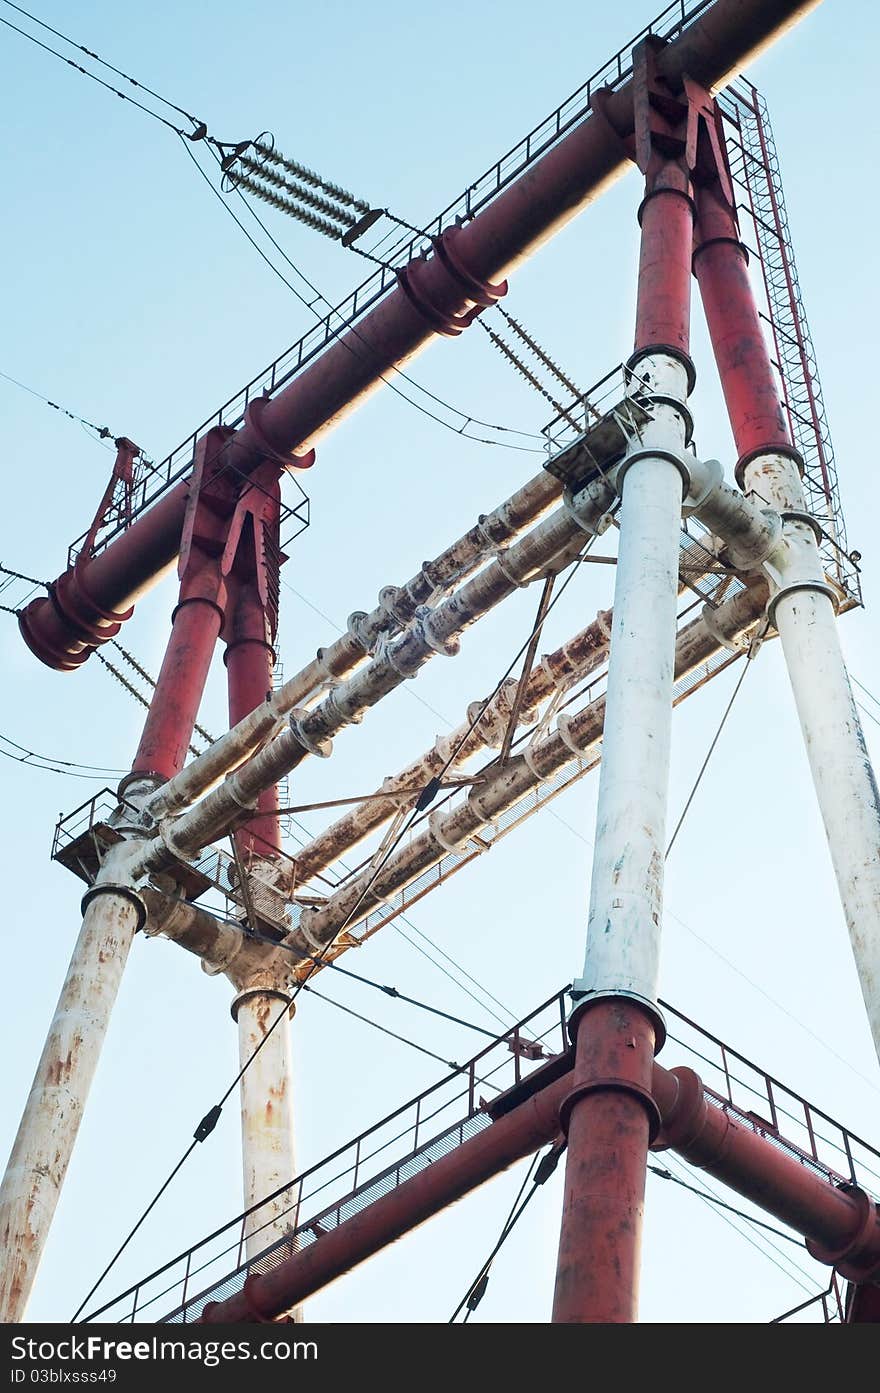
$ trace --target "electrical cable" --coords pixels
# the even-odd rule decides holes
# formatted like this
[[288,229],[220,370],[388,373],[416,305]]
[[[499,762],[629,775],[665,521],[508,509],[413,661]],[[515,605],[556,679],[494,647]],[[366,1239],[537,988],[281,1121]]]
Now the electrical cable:
[[498,1032],[485,1028],[404,993],[395,987],[384,984],[342,966],[335,959],[327,960],[298,948],[294,945],[262,933],[257,929],[244,925],[241,920],[215,909],[184,899],[154,886],[154,891],[173,904],[183,904],[199,910],[218,922],[228,925],[240,931],[246,939],[289,953],[299,961],[320,966],[380,992],[384,995],[420,1009],[492,1040],[498,1039]]
[[[24,37],[41,49],[50,54],[122,100],[129,103],[171,130],[185,138],[190,138],[186,132],[182,131],[175,124],[135,99],[125,94],[98,76],[42,41],[32,34],[7,20],[0,17],[0,24]],[[93,57],[97,57],[81,46],[65,38],[65,42],[69,43],[75,48]],[[127,81],[147,92],[151,91],[138,83],[132,78],[127,77]],[[199,125],[192,116],[186,116],[195,126]],[[1,0],[6,4],[10,4],[11,0]],[[35,20],[39,25],[43,21]],[[11,7],[19,10],[18,6]],[[43,25],[46,29],[51,26]],[[165,103],[170,106],[173,104]]]
[[[496,1243],[449,1319],[449,1324],[455,1323],[457,1316],[466,1304],[467,1310],[462,1323],[466,1323],[482,1300],[487,1288],[492,1265],[500,1250],[538,1190],[554,1172],[565,1149],[565,1143],[553,1145],[542,1157],[535,1153]],[[522,1198],[531,1179],[532,1187],[526,1197]]]
[[[750,646],[744,665],[701,766],[666,848],[665,858],[668,858],[694,799],[725,725],[751,665],[753,651],[757,651],[753,642]],[[766,632],[766,624],[763,631]]]
[[[0,371],[0,378],[12,384],[68,418],[72,421],[78,423],[92,431],[103,441],[112,438],[112,433],[107,426],[99,426],[60,404],[46,397],[41,393],[6,373]],[[9,3],[9,0],[3,0],[3,3]]]
[[[99,766],[46,756],[33,751],[21,745],[4,734],[0,733],[0,741],[11,746],[20,753],[16,755],[0,746],[0,755],[33,768],[42,768],[48,771],[83,778],[92,778],[100,781],[103,776],[111,776],[120,777],[126,772],[122,769]],[[32,763],[32,761],[41,761],[41,763]]]
[[[809,1281],[809,1274],[792,1261],[767,1237],[761,1240],[778,1255],[775,1259],[752,1235],[739,1226],[732,1217],[723,1211],[730,1208],[726,1203],[722,1206],[719,1202],[720,1198],[705,1181],[703,1189],[695,1189],[695,1193],[708,1204],[718,1217],[742,1237],[758,1252],[775,1266],[785,1276],[810,1294],[810,1290],[800,1279],[806,1277]],[[741,1215],[747,1222],[752,1223],[751,1215]],[[791,1266],[798,1272],[797,1277],[791,1272]],[[670,1164],[674,1158],[669,1157]],[[788,1262],[789,1267],[782,1266]],[[782,1263],[776,1259],[782,1258]]]
[[454,1072],[461,1072],[462,1066],[453,1060],[447,1060],[429,1049],[414,1041],[391,1030],[369,1017],[361,1014],[349,1007],[321,993],[317,989],[306,984],[304,990],[356,1019],[371,1026],[378,1031],[408,1046],[426,1056],[444,1065]]
[[[99,57],[96,53],[77,43],[21,8],[11,4],[11,0],[2,1],[59,37],[70,46],[87,55],[144,92],[148,93],[171,109],[185,116],[195,128],[193,132],[184,131],[174,124],[73,61],[9,21],[0,18],[0,22],[13,30],[125,101],[129,102],[173,131],[179,136],[198,169],[225,207],[229,206],[208,178],[198,161],[192,154],[190,145],[193,141],[207,136],[207,129],[203,123],[182,108],[162,97],[151,89]],[[480,421],[437,397],[400,370],[395,368],[396,372],[415,387],[443,405],[448,410],[461,417],[465,424],[459,429],[432,413],[394,386],[382,375],[381,380],[412,406],[445,427],[475,442],[531,453],[541,453],[536,449],[465,434],[469,424],[479,425],[483,428],[528,436],[535,439],[541,439],[535,433],[515,431],[511,428]],[[303,299],[278,268],[252,238],[230,209],[230,214],[269,267],[298,298]],[[263,231],[281,252],[280,247],[251,208],[247,205]],[[327,305],[332,313],[339,313],[321,294],[320,299]],[[217,153],[213,147],[219,143],[208,137],[213,155]],[[342,328],[352,328],[352,333],[357,336],[356,330],[343,322]],[[282,250],[285,259],[290,265],[290,260]],[[303,301],[314,313],[314,307]],[[331,336],[338,337],[341,329]],[[305,280],[298,268],[294,269]],[[320,294],[312,287],[314,294]]]
[[803,1240],[795,1234],[789,1233],[753,1216],[731,1205],[717,1196],[690,1184],[669,1170],[649,1163],[647,1168],[650,1173],[663,1179],[671,1181],[686,1190],[744,1220],[774,1235],[803,1248]]
[[[461,991],[505,1029],[517,1020],[516,1013],[496,997],[426,934],[406,914],[401,914],[392,922],[392,926],[401,938],[430,963]],[[501,1016],[453,976],[442,964],[438,962],[423,948],[407,936],[399,926],[400,921],[426,941],[487,997],[506,1013],[506,1018]],[[296,818],[292,818],[301,835],[293,838],[302,846],[311,840],[311,834]],[[323,876],[319,878],[335,889],[339,881],[332,882]],[[345,861],[338,863],[350,870]],[[301,840],[301,836],[305,836],[306,840]]]
[[72,47],[77,49],[98,63],[157,100],[170,109],[185,117],[197,126],[201,124],[185,110],[102,58],[98,54],[79,44],[64,34],[11,0],[2,0],[2,2]]
[[[664,906],[664,913],[706,948],[727,967],[802,1030],[837,1061],[876,1092],[880,1092],[880,1086],[854,1066],[802,1021],[794,1015],[774,997],[739,968],[713,944],[699,933],[668,906]],[[593,842],[557,812],[551,810],[557,821],[588,848],[594,849]]]

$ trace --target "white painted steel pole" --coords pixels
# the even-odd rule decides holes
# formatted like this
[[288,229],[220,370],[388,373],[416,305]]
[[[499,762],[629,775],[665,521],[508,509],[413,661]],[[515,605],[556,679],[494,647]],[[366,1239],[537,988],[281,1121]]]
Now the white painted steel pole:
[[745,487],[765,498],[784,515],[783,542],[764,566],[772,584],[769,612],[778,629],[829,846],[874,1043],[880,1059],[880,796],[840,645],[832,589],[824,579],[816,538],[805,516],[802,484],[794,461],[782,454],[765,454],[746,466]]
[[[248,1209],[294,1179],[295,1168],[290,1028],[288,1018],[275,1023],[290,999],[289,993],[274,987],[256,985],[238,993],[231,1008],[238,1027],[240,1067],[245,1070],[239,1083],[240,1095],[244,1208]],[[250,1261],[276,1242],[288,1236],[295,1226],[296,1187],[261,1207],[248,1219],[245,1231],[246,1255]],[[301,1311],[297,1311],[294,1318],[301,1319]]]
[[[684,465],[685,419],[673,402],[660,402],[639,446],[623,463],[620,533],[585,962],[583,976],[573,985],[576,1008],[604,997],[628,997],[642,1003],[658,1021],[657,991],[676,632],[680,517],[687,476]],[[638,374],[650,380],[652,393],[684,403],[687,393],[687,371],[680,359],[659,353],[641,359]]]
[[109,850],[94,887],[86,894],[83,922],[0,1189],[0,1240],[3,1256],[0,1278],[0,1323],[19,1323],[23,1318],[52,1221],[133,938],[147,914],[139,897],[126,883],[132,844],[120,843]]

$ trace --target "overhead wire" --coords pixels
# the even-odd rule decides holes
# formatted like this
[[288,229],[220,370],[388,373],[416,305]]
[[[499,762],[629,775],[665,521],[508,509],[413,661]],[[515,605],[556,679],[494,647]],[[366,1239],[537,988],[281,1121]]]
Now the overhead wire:
[[387,1036],[407,1045],[422,1054],[434,1060],[443,1064],[454,1072],[460,1071],[462,1066],[454,1060],[449,1060],[420,1044],[385,1027],[375,1020],[356,1011],[345,1004],[323,994],[313,987],[306,984],[304,990],[319,999],[335,1007],[350,1016],[368,1025]]
[[[692,1189],[703,1200],[718,1217],[736,1232],[790,1280],[794,1282],[810,1295],[814,1294],[802,1279],[810,1280],[810,1274],[784,1254],[771,1239],[763,1234],[752,1234],[741,1228],[734,1217],[725,1211],[733,1209],[725,1202],[721,1202],[720,1198],[707,1181],[703,1180],[700,1188],[688,1184],[685,1188]],[[733,1211],[750,1224],[753,1217],[744,1212]],[[669,1165],[678,1164],[677,1159],[666,1155]],[[762,1229],[769,1227],[761,1221],[754,1221],[757,1227]],[[778,1236],[800,1243],[797,1239],[791,1240],[789,1236],[780,1232]]]
[[[188,138],[186,133],[173,123],[134,98],[121,91],[97,75],[28,32],[6,19],[0,17],[0,24],[24,37],[41,49],[50,54],[117,97],[129,103],[177,134]],[[93,58],[98,58],[84,47],[65,37],[60,36],[73,47]],[[129,76],[126,80],[145,91],[150,91]],[[23,14],[28,13],[11,4],[11,0],[2,0],[2,3],[9,5]],[[33,21],[47,28],[51,27],[36,19]],[[194,118],[187,116],[189,120],[198,125]],[[52,29],[53,34],[59,32]]]
[[[75,49],[93,59],[131,84],[185,117],[195,129],[189,133],[110,84],[26,31],[0,17],[0,22],[81,73],[121,99],[129,102],[173,131],[181,140],[203,177],[270,268],[295,295],[314,312],[314,307],[302,298],[279,269],[253,239],[233,213],[219,191],[207,177],[190,147],[194,141],[205,139],[213,155],[219,160],[218,150],[223,147],[221,143],[208,136],[206,125],[184,109],[162,97],[152,89],[107,62],[93,51],[71,39],[8,0],[0,0],[54,34]],[[467,434],[467,427],[472,424],[484,429],[542,439],[534,433],[519,431],[509,427],[479,420],[425,389],[407,374],[395,367],[394,371],[416,388],[462,419],[462,427],[456,427],[414,401],[382,375],[381,380],[412,406],[453,432],[478,443],[532,453],[541,453],[538,449]],[[312,285],[312,290],[329,309],[331,313],[339,315],[342,325],[331,337],[336,337],[345,329],[351,329],[353,335],[359,337],[355,328],[347,324],[338,310]],[[292,265],[290,259],[266,228],[249,204],[244,200],[252,215],[288,264]],[[294,266],[297,275],[306,280],[299,268]]]
[[666,848],[665,857],[669,856],[693,802],[741,688],[762,640],[769,626],[769,620],[765,620],[764,624],[757,632],[749,646],[743,667],[697,775]]
[[[536,1152],[528,1169],[494,1246],[449,1319],[449,1324],[455,1323],[456,1319],[463,1307],[468,1307],[462,1323],[467,1322],[482,1300],[487,1289],[492,1266],[501,1249],[538,1190],[553,1174],[565,1149],[565,1142],[551,1146],[542,1157]],[[530,1181],[532,1186],[525,1198],[523,1196]]]
[[[238,190],[239,196],[253,219],[287,264],[317,298],[313,301],[307,300],[292,284],[250,234],[201,166],[189,144],[185,142],[184,148],[214,195],[228,212],[266,264],[305,307],[320,321],[328,320],[328,335],[356,356],[360,356],[344,333],[356,339],[372,354],[372,346],[355,325],[346,320],[339,309],[321,292],[292,260],[267,228],[255,210]],[[412,407],[452,432],[474,442],[533,454],[542,453],[542,449],[493,440],[467,433],[469,425],[490,430],[544,440],[538,435],[482,420],[469,414],[428,390],[400,368],[393,366],[391,371],[448,411],[461,418],[462,426],[455,426],[411,398],[383,373],[378,373],[378,379]],[[335,330],[329,325],[329,318],[333,314],[341,321]],[[327,307],[328,315],[319,314],[315,306],[319,302]]]
[[[101,441],[111,438],[113,434],[107,426],[99,426],[68,408],[50,399],[35,389],[4,372],[0,372],[0,378],[8,382],[37,399],[46,405],[96,434]],[[9,3],[9,0],[2,0],[3,3]]]

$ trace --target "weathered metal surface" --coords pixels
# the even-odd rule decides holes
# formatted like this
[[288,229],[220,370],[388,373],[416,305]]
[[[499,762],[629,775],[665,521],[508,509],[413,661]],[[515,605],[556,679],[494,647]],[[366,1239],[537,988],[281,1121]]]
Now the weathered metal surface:
[[[242,1075],[239,1083],[243,1176],[243,1201],[245,1209],[261,1205],[245,1226],[245,1250],[250,1259],[295,1229],[296,1217],[285,1192],[269,1203],[260,1203],[291,1180],[296,1175],[292,1094],[291,1041],[288,1014],[292,1012],[286,974],[263,973],[249,980],[233,1003],[232,1012],[237,1024]],[[292,1313],[297,1320],[302,1319],[301,1308]]]
[[[0,1323],[21,1322],[43,1252],[107,1029],[131,943],[144,914],[136,899],[107,888],[89,902],[0,1189],[0,1243],[4,1256],[0,1282]],[[130,846],[122,842],[109,850],[98,880],[99,885],[129,884]]]
[[[636,452],[624,461],[623,495],[594,851],[584,975],[574,984],[581,998],[623,993],[640,1000],[656,1015],[665,830],[671,736],[682,475],[674,460],[684,458],[685,418],[673,403],[687,397],[687,371],[682,362],[663,353],[643,358],[640,369],[669,403],[658,408],[658,418],[645,426]],[[646,211],[661,206],[654,200]]]
[[[518,587],[540,577],[549,562],[580,533],[580,525],[567,507],[550,515],[433,610],[424,608],[399,636],[381,646],[374,658],[351,678],[338,684],[313,710],[294,715],[288,730],[282,733],[158,837],[144,845],[142,866],[162,870],[169,852],[184,859],[231,827],[256,801],[260,792],[296,767],[309,753],[330,754],[330,739],[410,677],[439,652],[452,656],[458,650],[459,636]],[[582,496],[579,516],[595,523],[604,515],[614,496],[610,485],[600,481]]]
[[[344,923],[350,930],[368,916],[372,908],[415,880],[423,872],[444,859],[448,845],[461,847],[543,781],[579,758],[598,763],[604,722],[605,696],[601,696],[580,710],[557,718],[556,729],[532,746],[526,755],[514,755],[504,769],[485,769],[485,779],[461,802],[439,809],[426,827],[390,856],[377,877],[373,871],[352,877],[319,908],[304,910],[299,925],[291,936],[291,943],[308,954],[326,947]],[[722,647],[720,634],[730,641],[751,628],[764,612],[767,591],[763,584],[740,593],[713,613],[712,632],[701,618],[683,627],[676,640],[675,675],[677,680],[698,669]]]
[[655,1036],[653,1023],[637,1003],[620,997],[597,1002],[578,1020],[575,1061],[569,1079],[571,1087],[561,1107],[568,1141],[559,1247],[552,1319],[554,1323],[628,1323],[637,1320],[641,1242],[648,1148],[657,1109],[651,1095]]
[[504,547],[541,518],[560,497],[560,484],[541,472],[430,561],[426,561],[413,578],[402,586],[384,586],[378,606],[368,614],[357,612],[350,617],[348,631],[324,649],[267,700],[153,795],[148,804],[151,814],[157,818],[188,806],[255,750],[274,732],[279,719],[312,698],[324,685],[347,677],[375,648],[379,640],[396,634],[412,619],[418,606],[435,601],[470,575],[496,547]]
[[[385,782],[379,792],[389,795],[365,801],[326,829],[296,854],[297,874],[303,884],[352,849],[402,807],[411,806],[429,779],[470,759],[482,749],[501,745],[518,683],[510,678],[487,703],[473,702],[464,721],[436,741],[434,746]],[[610,632],[610,612],[603,612],[596,620],[554,651],[542,656],[526,680],[518,714],[520,722],[532,719],[539,704],[575,678],[583,678],[600,665],[607,655]],[[405,798],[395,791],[399,789],[416,790]]]

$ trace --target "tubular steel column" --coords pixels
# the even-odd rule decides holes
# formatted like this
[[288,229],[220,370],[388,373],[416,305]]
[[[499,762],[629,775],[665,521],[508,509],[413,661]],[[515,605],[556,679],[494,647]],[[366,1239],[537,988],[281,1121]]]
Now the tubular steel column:
[[779,632],[830,850],[874,1043],[880,1058],[880,797],[835,627],[836,594],[824,577],[818,546],[818,524],[807,515],[800,473],[802,462],[789,437],[747,270],[747,253],[741,244],[734,211],[718,178],[697,189],[699,239],[694,264],[738,452],[737,479],[741,486],[778,510],[783,518],[783,550],[766,569],[772,587],[768,612]]
[[228,432],[219,428],[210,432],[201,446],[192,478],[178,568],[180,583],[179,600],[172,617],[172,630],[129,780],[133,776],[152,776],[155,782],[163,782],[177,774],[185,763],[211,661],[224,618],[225,590],[220,565],[230,518],[235,507],[236,479],[225,475],[213,482],[210,475],[217,455],[227,442]]
[[[296,1173],[294,1146],[290,1032],[288,1020],[276,1021],[291,997],[276,985],[257,983],[237,994],[231,1010],[238,1027],[240,1066],[244,1071],[240,1086],[244,1208],[250,1208],[293,1179]],[[295,1224],[296,1196],[294,1188],[269,1204],[263,1204],[249,1220],[245,1233],[246,1255],[249,1261],[259,1256],[265,1249],[291,1232]],[[292,1313],[295,1320],[302,1320],[302,1309],[298,1306]]]
[[[664,1035],[656,1000],[675,649],[679,535],[689,417],[684,402],[693,380],[688,350],[693,207],[685,161],[658,155],[676,135],[657,110],[661,100],[668,115],[671,102],[652,79],[652,53],[647,47],[634,79],[646,98],[636,109],[637,155],[645,176],[635,350],[630,365],[651,394],[653,418],[617,472],[622,505],[585,966],[572,994],[576,1004],[571,1023],[576,1052],[572,1089],[561,1111],[568,1138],[564,1200],[553,1314],[554,1322],[627,1322],[635,1320],[647,1154],[657,1111],[651,1096],[653,1056]],[[675,126],[687,121],[686,105]]]
[[134,846],[123,841],[110,849],[96,881],[83,899],[83,922],[0,1189],[0,1243],[4,1256],[0,1281],[0,1323],[19,1323],[23,1318],[56,1207],[133,938],[146,919],[146,910],[138,894],[128,885],[127,864]]
[[[224,633],[230,727],[234,727],[271,696],[275,657],[274,644],[278,619],[279,568],[283,558],[279,546],[280,489],[275,466],[259,470],[253,487],[241,498],[224,566],[228,576],[229,602]],[[253,856],[272,857],[281,851],[278,785],[274,784],[261,791],[256,802],[259,815],[235,833],[236,843],[246,860]]]

